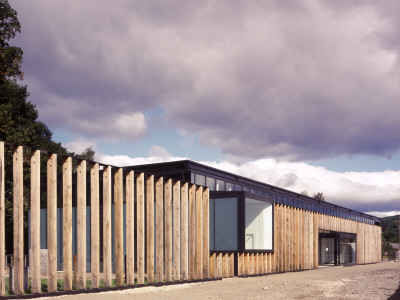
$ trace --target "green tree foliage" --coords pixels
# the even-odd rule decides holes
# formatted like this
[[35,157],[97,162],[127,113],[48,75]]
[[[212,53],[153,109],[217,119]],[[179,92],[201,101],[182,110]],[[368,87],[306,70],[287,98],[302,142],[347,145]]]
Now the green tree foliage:
[[8,41],[14,38],[16,34],[21,32],[21,26],[19,21],[17,17],[17,12],[13,9],[12,9],[7,0],[0,0],[0,82],[5,82],[7,78],[20,79],[22,80],[23,76],[21,69],[22,58],[23,52],[21,48],[9,45]]
[[313,196],[313,198],[314,198],[321,201],[325,201],[325,197],[323,193],[321,192],[317,192],[319,193],[315,193]]

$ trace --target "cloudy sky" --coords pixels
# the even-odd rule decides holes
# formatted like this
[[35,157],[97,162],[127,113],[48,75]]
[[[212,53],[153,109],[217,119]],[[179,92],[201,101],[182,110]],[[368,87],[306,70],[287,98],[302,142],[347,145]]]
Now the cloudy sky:
[[146,1],[118,0],[112,1],[84,0],[53,1],[10,0],[10,4],[17,10],[23,31],[13,42],[24,50],[23,70],[30,94],[30,101],[36,104],[40,117],[54,133],[54,138],[77,152],[92,144],[99,160],[117,162],[121,165],[188,158],[296,191],[323,192],[328,201],[367,212],[400,211],[400,60],[400,5],[399,1],[277,1]]

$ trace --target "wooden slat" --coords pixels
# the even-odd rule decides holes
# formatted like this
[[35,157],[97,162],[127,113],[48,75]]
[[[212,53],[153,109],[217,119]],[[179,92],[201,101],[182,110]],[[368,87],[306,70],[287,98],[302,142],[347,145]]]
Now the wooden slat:
[[[154,175],[149,175],[146,180],[146,216],[147,248],[147,279],[148,283],[154,282],[154,199],[155,201],[154,192],[155,192],[154,187]],[[132,241],[133,244],[133,238]]]
[[181,187],[181,262],[182,278],[184,281],[188,279],[188,248],[188,183],[184,183]]
[[195,189],[196,189],[195,185],[190,185],[189,190],[189,196],[188,194],[189,200],[189,279],[194,280],[192,279],[196,279],[195,258],[196,260],[196,222]]
[[145,268],[145,222],[144,205],[145,207],[144,198],[144,173],[140,173],[136,180],[136,184],[137,198],[136,196],[137,204],[137,284],[144,284]]
[[229,253],[228,256],[228,277],[234,277],[234,255],[233,253]]
[[210,250],[209,249],[209,216],[209,188],[205,188],[203,191],[203,278],[205,279],[209,278],[209,254]]
[[245,253],[244,256],[244,275],[248,275],[250,274],[249,267],[249,253]]
[[78,165],[77,170],[77,267],[78,285],[78,289],[86,289],[86,161],[82,160]]
[[180,222],[180,217],[181,213],[180,211],[181,185],[180,181],[175,181],[173,187],[173,257],[174,261],[173,262],[173,280],[180,280],[180,265],[181,259],[180,255],[181,251],[181,240],[180,233],[181,229]]
[[126,262],[126,281],[129,286],[135,283],[135,266],[134,237],[134,183],[135,179],[133,170],[128,170],[125,178],[126,186],[125,195],[126,201]]
[[209,275],[211,279],[216,278],[216,254],[214,253],[210,255],[210,266]]
[[0,296],[5,296],[5,195],[4,197],[5,191],[5,169],[4,142],[0,142]]
[[223,269],[222,271],[223,265],[223,257],[222,253],[218,253],[217,255],[216,262],[216,278],[221,278],[223,273]]
[[100,237],[99,214],[99,165],[100,164],[96,163],[91,166],[90,171],[90,181],[91,213],[91,288],[98,288],[100,283],[99,277],[100,267]]
[[168,179],[165,183],[164,188],[164,201],[165,212],[164,216],[165,228],[165,275],[167,281],[172,281],[172,180]]
[[318,225],[318,215],[317,213],[313,213],[313,228],[314,232],[313,241],[313,254],[314,262],[313,260],[314,268],[317,269],[318,267],[318,252],[319,254],[318,247],[319,238]]
[[203,205],[202,201],[203,193],[203,187],[200,186],[196,188],[196,194],[195,198],[196,204],[196,275],[197,273],[196,278],[198,279],[202,279],[203,277]]
[[164,224],[163,218],[164,212],[163,208],[164,204],[164,190],[163,177],[159,177],[156,182],[156,264],[157,282],[163,282],[164,264],[164,236],[163,232]]
[[116,264],[115,268],[116,272],[116,286],[122,286],[124,283],[124,255],[123,232],[123,168],[118,168],[114,174],[114,191],[115,213],[115,250]]
[[32,277],[31,278],[31,288],[33,293],[41,293],[41,285],[40,262],[40,150],[34,150],[31,156],[31,185],[30,189],[31,195],[31,226],[30,230],[31,238],[31,258],[30,265]]
[[228,253],[223,253],[222,260],[222,277],[224,278],[228,277]]
[[112,279],[112,256],[111,229],[112,231],[111,215],[112,211],[111,210],[111,166],[104,167],[103,176],[103,281],[105,287],[111,287]]
[[63,166],[63,268],[64,290],[72,290],[72,158],[68,157],[64,159]]

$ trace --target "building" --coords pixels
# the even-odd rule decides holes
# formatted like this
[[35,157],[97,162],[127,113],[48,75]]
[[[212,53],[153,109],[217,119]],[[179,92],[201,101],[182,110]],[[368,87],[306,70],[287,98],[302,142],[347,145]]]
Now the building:
[[381,231],[379,218],[327,202],[319,200],[264,183],[227,172],[188,160],[172,162],[151,164],[128,167],[136,172],[143,172],[187,182],[198,185],[208,187],[210,191],[210,253],[229,252],[246,255],[248,253],[276,253],[276,271],[288,271],[315,268],[321,265],[337,265],[351,263],[371,263],[380,261],[381,257],[380,235]]

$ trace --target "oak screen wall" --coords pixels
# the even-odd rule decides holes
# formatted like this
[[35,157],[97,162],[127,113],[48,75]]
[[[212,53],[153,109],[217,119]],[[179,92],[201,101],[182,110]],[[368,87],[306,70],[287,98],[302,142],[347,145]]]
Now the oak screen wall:
[[[31,292],[41,293],[40,252],[40,217],[41,199],[45,198],[47,210],[48,292],[57,292],[57,202],[62,203],[63,213],[63,270],[62,274],[64,290],[86,289],[87,279],[91,279],[91,288],[99,287],[101,279],[105,287],[111,287],[114,277],[116,286],[168,281],[204,279],[209,277],[209,189],[204,187],[142,173],[134,174],[133,170],[125,171],[121,168],[78,160],[73,161],[72,157],[59,157],[55,154],[44,154],[39,150],[25,149],[21,146],[10,145],[7,150],[12,152],[12,174],[5,174],[5,151],[4,142],[0,142],[0,296],[5,295],[5,224],[4,220],[5,200],[5,175],[13,177],[13,228],[14,294],[19,295],[24,293],[24,214],[24,199],[29,201],[31,213],[31,256],[29,264],[31,272]],[[73,273],[72,232],[72,215],[73,195],[75,191],[77,212],[77,259],[76,268]],[[91,206],[91,244],[86,246],[86,207],[88,201]],[[91,247],[91,274],[86,279],[86,247]],[[112,272],[111,252],[112,247],[111,236],[115,234],[115,276]],[[113,233],[111,225],[112,202],[115,203],[115,227]],[[123,234],[126,230],[126,270],[124,270]],[[126,224],[123,223],[123,201],[126,201]],[[103,226],[103,246],[100,250],[100,226]],[[103,223],[100,225],[99,206],[103,205]],[[103,272],[100,274],[100,252],[103,252]],[[40,186],[44,176],[46,188],[42,196]],[[61,187],[62,201],[57,196],[57,187]],[[24,184],[24,179],[28,174],[30,178],[30,185]],[[40,169],[44,162],[46,172]],[[100,193],[100,181],[102,181],[102,193]],[[29,167],[24,168],[24,161]],[[23,193],[28,189],[28,195]],[[90,188],[90,193],[85,189]]]
[[[44,154],[37,150],[25,149],[21,146],[8,146],[13,158],[11,174],[5,174],[5,143],[0,141],[0,295],[5,295],[5,224],[4,217],[5,175],[13,177],[13,204],[14,294],[23,294],[24,232],[24,216],[23,205],[24,199],[29,199],[31,212],[31,259],[30,263],[32,292],[41,293],[40,254],[40,211],[42,195],[40,187],[44,175],[46,188],[45,199],[47,209],[48,291],[57,291],[57,202],[61,203],[56,188],[61,187],[63,214],[63,290],[71,290],[73,286],[72,219],[72,198],[76,194],[77,220],[77,263],[75,288],[86,289],[86,247],[91,247],[91,288],[99,287],[101,279],[106,287],[111,286],[114,277],[116,286],[168,281],[229,277],[239,275],[263,274],[318,268],[318,229],[357,234],[356,262],[360,264],[380,262],[381,256],[381,227],[317,213],[280,204],[274,204],[274,253],[247,252],[243,253],[209,253],[209,189],[204,187],[142,173],[134,174],[132,170],[80,160],[74,160],[70,157],[59,157],[55,154]],[[86,246],[86,202],[91,204],[91,244]],[[28,170],[30,181],[29,195],[25,195],[24,163],[29,165]],[[111,236],[115,234],[115,276],[112,272]],[[111,212],[112,200],[115,204],[115,231],[111,227]],[[124,267],[123,235],[126,231],[126,271]],[[126,201],[126,222],[123,224],[123,201]],[[103,205],[103,224],[99,219],[99,206]],[[103,246],[100,250],[100,225],[103,229]],[[103,272],[100,274],[100,253],[103,253]],[[100,181],[102,181],[102,193],[100,193]],[[46,172],[40,168],[44,163]]]

